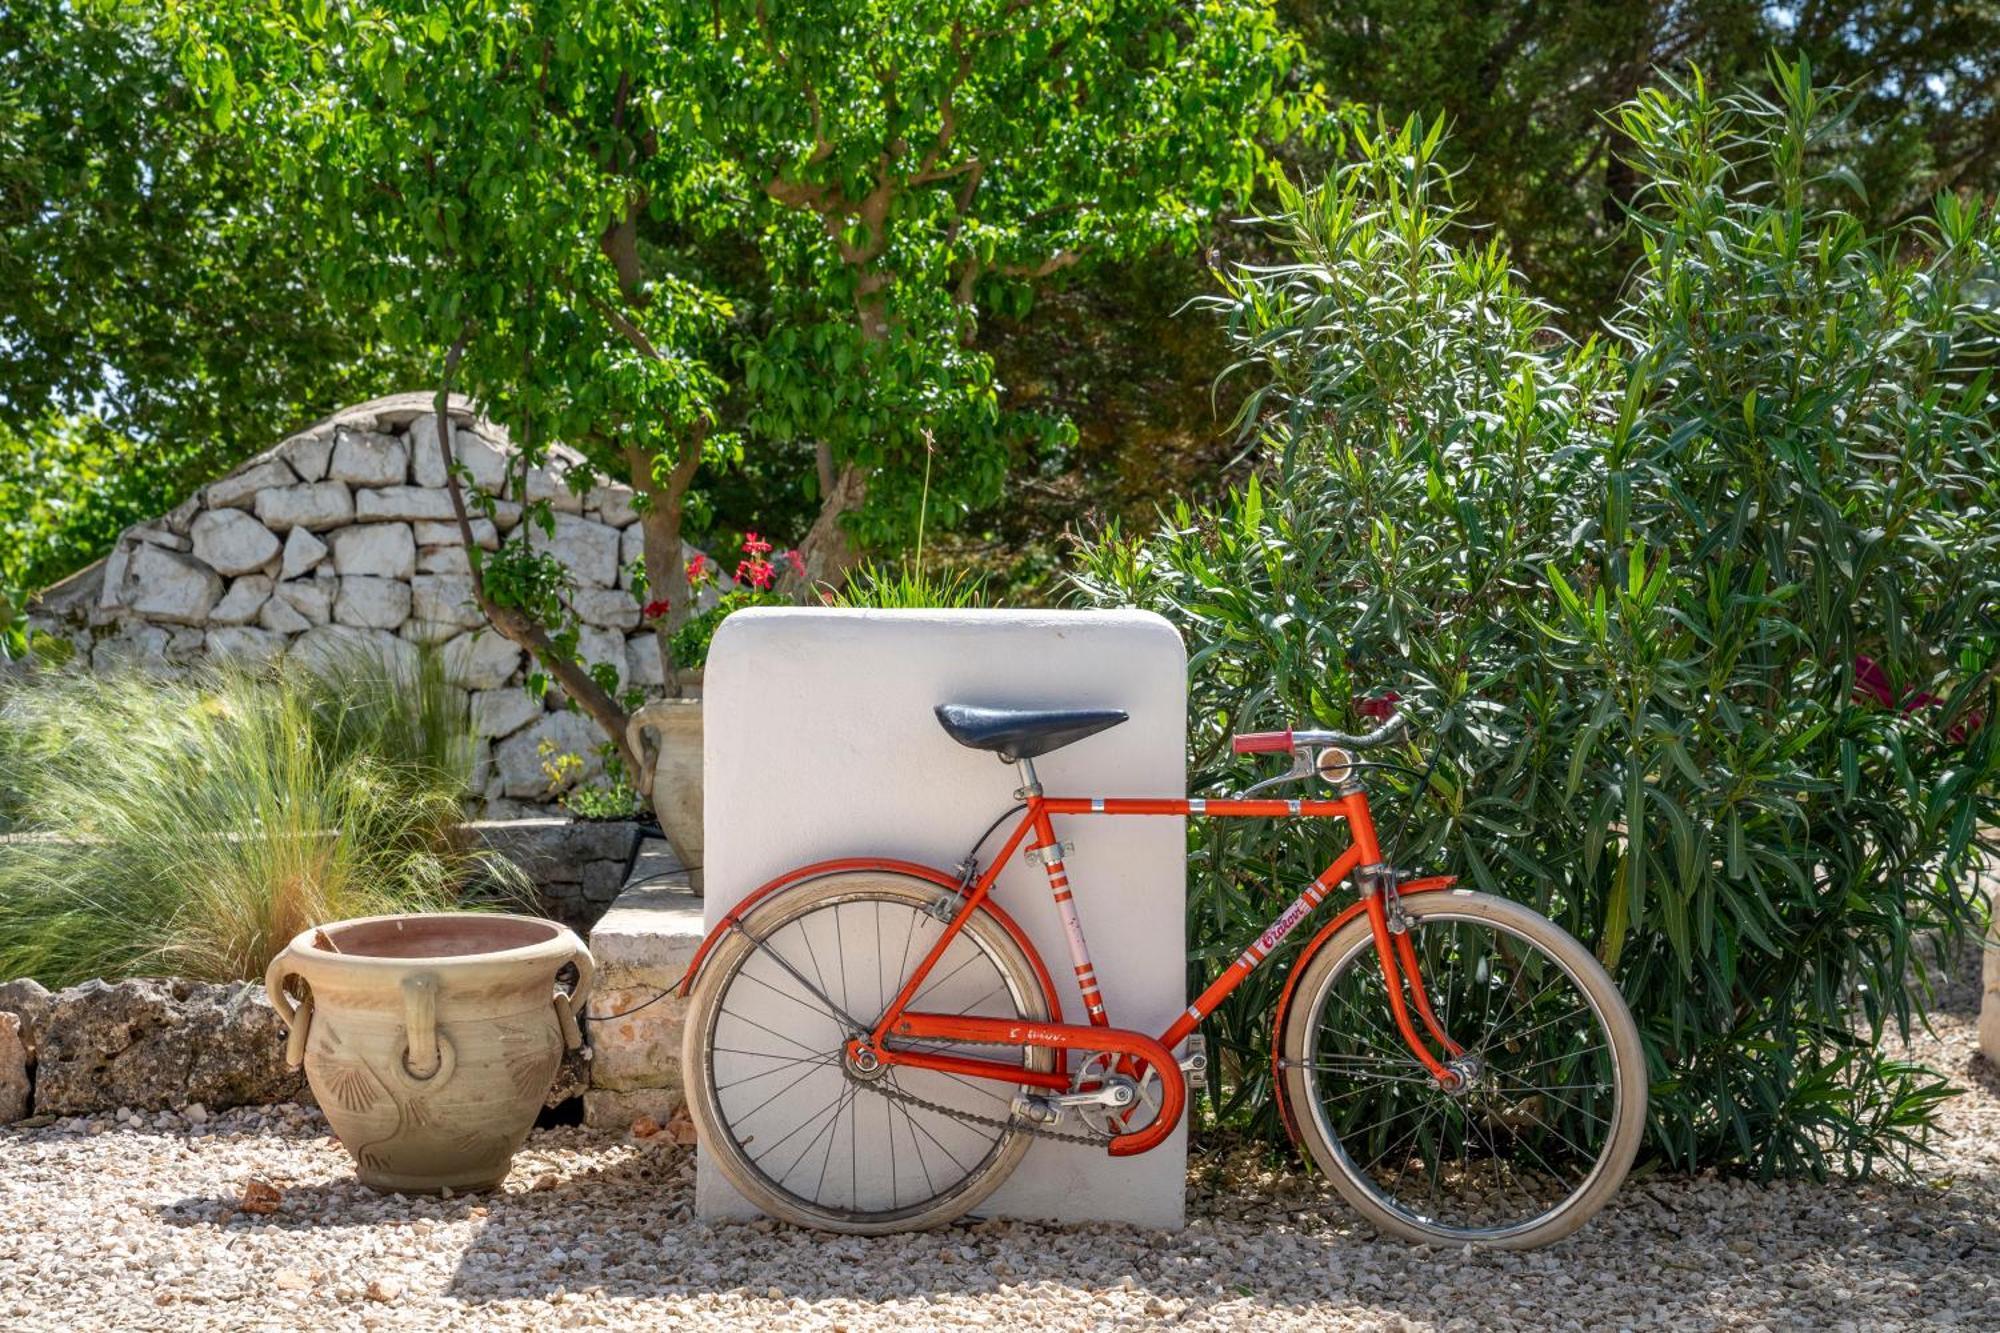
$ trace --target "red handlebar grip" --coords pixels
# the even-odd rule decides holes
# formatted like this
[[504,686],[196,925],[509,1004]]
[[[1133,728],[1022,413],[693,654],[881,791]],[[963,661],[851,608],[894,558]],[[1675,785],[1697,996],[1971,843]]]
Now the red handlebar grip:
[[1238,754],[1286,751],[1294,748],[1292,731],[1288,729],[1284,731],[1236,734],[1232,738],[1232,749]]

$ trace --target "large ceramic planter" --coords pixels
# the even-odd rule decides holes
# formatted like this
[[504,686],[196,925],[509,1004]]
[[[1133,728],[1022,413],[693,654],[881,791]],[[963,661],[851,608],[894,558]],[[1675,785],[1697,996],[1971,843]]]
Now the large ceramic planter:
[[[582,1044],[574,1015],[582,1009],[594,971],[589,952],[573,933],[557,923],[531,917],[481,913],[441,913],[370,917],[303,931],[270,963],[266,990],[291,1029],[286,1058],[294,1068],[303,1062],[309,1084],[363,1183],[383,1191],[480,1190],[498,1185],[533,1125],[566,1049]],[[573,962],[579,971],[576,986],[567,995],[555,986],[558,970]],[[286,987],[292,977],[306,983],[305,998],[296,1001]]]
[[[633,753],[643,759],[638,787],[650,798],[663,830],[690,877],[691,886],[697,894],[703,893],[703,741],[702,702],[697,698],[660,700],[643,706],[630,717],[627,740]],[[649,729],[657,737],[656,756],[649,765],[643,761],[648,752],[644,739]]]

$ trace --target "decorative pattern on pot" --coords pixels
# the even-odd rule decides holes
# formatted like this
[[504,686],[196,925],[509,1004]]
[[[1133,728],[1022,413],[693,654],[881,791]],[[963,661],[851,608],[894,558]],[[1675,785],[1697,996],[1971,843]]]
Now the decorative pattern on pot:
[[[575,1014],[587,997],[594,971],[589,951],[571,931],[550,920],[501,914],[441,913],[361,918],[304,931],[272,961],[265,980],[272,1000],[289,1025],[287,1062],[300,1064],[337,1137],[354,1158],[361,1182],[383,1191],[424,1192],[489,1189],[503,1181],[554,1080],[565,1048],[582,1045]],[[573,963],[578,980],[567,993],[556,986],[556,976]],[[305,997],[295,999],[287,984],[304,982]]]

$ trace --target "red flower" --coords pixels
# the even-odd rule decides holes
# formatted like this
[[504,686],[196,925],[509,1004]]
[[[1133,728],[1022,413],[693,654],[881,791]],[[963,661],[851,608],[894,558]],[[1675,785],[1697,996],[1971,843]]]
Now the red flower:
[[799,553],[796,549],[788,549],[781,555],[796,576],[802,579],[807,578],[807,571],[803,560]]
[[647,620],[655,620],[667,615],[671,605],[667,599],[657,599],[646,604],[642,610],[642,617]]
[[747,582],[760,591],[769,589],[775,580],[776,572],[772,565],[762,559],[752,558],[738,562],[735,578],[740,582]]
[[772,544],[761,538],[756,532],[752,531],[746,533],[745,539],[742,545],[742,550],[753,557],[765,556],[773,550]]
[[709,577],[708,559],[706,555],[698,552],[688,562],[686,568],[686,575],[687,581],[691,587],[697,585]]
[[1400,695],[1393,691],[1388,691],[1378,698],[1370,699],[1357,697],[1351,701],[1353,708],[1359,715],[1380,721],[1385,721],[1395,714],[1395,705],[1400,699]]

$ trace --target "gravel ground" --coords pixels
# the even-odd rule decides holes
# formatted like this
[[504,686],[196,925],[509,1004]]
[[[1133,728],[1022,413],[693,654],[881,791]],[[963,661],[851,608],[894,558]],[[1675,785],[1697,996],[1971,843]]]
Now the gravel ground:
[[[11,1329],[716,1327],[768,1329],[1101,1328],[1171,1323],[1197,1328],[2000,1328],[2000,1075],[1975,1054],[1976,955],[1912,1054],[1944,1069],[1965,1092],[1943,1111],[1946,1135],[1916,1181],[1824,1187],[1660,1178],[1635,1182],[1578,1238],[1528,1255],[1435,1253],[1377,1239],[1299,1173],[1241,1174],[1211,1160],[1190,1172],[1190,1226],[1175,1236],[1104,1226],[1054,1228],[988,1221],[921,1236],[870,1240],[830,1238],[764,1224],[708,1226],[691,1221],[692,1160],[664,1134],[643,1140],[563,1128],[535,1134],[502,1193],[445,1200],[380,1198],[357,1186],[316,1112],[284,1107],[207,1117],[77,1121],[0,1133],[0,1325]],[[236,1207],[252,1178],[283,1191],[275,1211],[261,1216]]]

